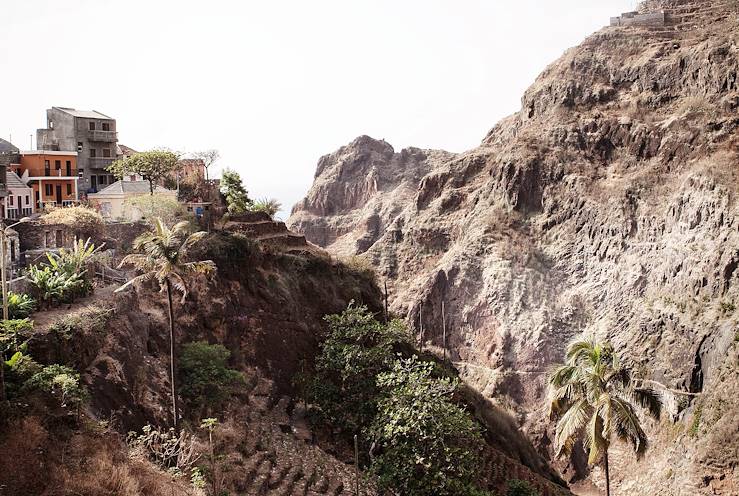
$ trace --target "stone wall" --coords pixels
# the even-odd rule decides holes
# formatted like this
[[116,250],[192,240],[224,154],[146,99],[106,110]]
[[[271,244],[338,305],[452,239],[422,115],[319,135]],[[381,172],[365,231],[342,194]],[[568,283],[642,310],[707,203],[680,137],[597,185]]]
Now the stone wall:
[[624,13],[620,16],[610,18],[610,26],[638,26],[659,27],[665,25],[666,15],[664,12],[659,12],[640,14],[636,12],[627,12],[629,13]]

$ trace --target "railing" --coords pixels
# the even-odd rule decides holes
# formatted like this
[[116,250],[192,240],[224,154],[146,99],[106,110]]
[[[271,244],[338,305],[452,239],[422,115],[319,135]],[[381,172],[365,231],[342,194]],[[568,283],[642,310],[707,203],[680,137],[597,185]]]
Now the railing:
[[113,131],[89,130],[88,133],[88,138],[90,141],[103,142],[117,142],[117,132]]
[[63,200],[62,203],[62,207],[68,207],[73,206],[78,203],[79,203],[78,200]]

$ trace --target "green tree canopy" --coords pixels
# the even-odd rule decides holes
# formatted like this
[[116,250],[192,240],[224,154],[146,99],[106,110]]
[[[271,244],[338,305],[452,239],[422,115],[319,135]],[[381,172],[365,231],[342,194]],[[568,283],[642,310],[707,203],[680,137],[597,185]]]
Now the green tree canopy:
[[396,361],[391,371],[378,375],[377,384],[385,394],[379,405],[378,413],[370,430],[372,439],[381,452],[373,461],[372,469],[377,475],[381,485],[394,488],[394,494],[406,494],[436,496],[455,496],[469,494],[477,477],[482,440],[480,428],[465,411],[451,400],[458,386],[458,379],[434,378],[434,363],[420,361],[415,357]]
[[322,345],[321,353],[317,360],[315,377],[309,387],[308,397],[320,407],[321,413],[329,423],[351,433],[358,433],[370,424],[376,412],[378,396],[376,376],[380,373],[390,370],[395,359],[394,347],[400,343],[407,341],[407,334],[402,323],[396,320],[387,326],[377,321],[367,307],[350,305],[343,313],[324,317],[329,325],[329,333]]
[[141,176],[145,180],[149,181],[150,190],[150,194],[154,194],[154,184],[162,179],[173,171],[178,167],[179,155],[171,151],[165,150],[153,150],[149,151],[137,153],[129,157],[114,161],[107,169],[107,170],[120,179],[125,176],[136,174]]
[[183,345],[180,361],[181,393],[187,405],[193,412],[201,413],[205,410],[209,413],[220,410],[225,402],[229,397],[234,386],[244,380],[242,375],[239,371],[228,368],[228,360],[230,353],[223,345],[211,345],[206,342],[200,341]]
[[242,214],[248,211],[253,201],[248,197],[248,193],[243,185],[240,175],[235,171],[231,169],[224,169],[220,183],[221,193],[225,196],[229,214]]

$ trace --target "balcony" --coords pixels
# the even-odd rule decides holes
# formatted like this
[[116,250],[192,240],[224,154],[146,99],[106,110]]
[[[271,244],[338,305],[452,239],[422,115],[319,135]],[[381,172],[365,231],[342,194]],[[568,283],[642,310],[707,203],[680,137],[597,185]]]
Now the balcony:
[[113,131],[92,130],[88,130],[88,140],[95,142],[117,142],[117,132]]

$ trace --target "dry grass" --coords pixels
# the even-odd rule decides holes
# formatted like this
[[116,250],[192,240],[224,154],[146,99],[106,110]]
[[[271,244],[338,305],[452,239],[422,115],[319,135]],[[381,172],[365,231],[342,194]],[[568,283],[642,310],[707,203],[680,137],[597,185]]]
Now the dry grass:
[[96,230],[101,228],[104,224],[102,216],[96,211],[89,207],[79,205],[77,206],[50,209],[46,214],[41,217],[42,222],[46,224],[58,224],[65,225],[78,230]]
[[0,435],[0,495],[81,496],[198,496],[202,494],[193,489],[184,478],[174,478],[145,460],[130,457],[124,443],[116,433],[106,430],[101,432],[77,431],[71,432],[62,427],[58,435],[53,435],[38,417],[27,417],[10,423]]

